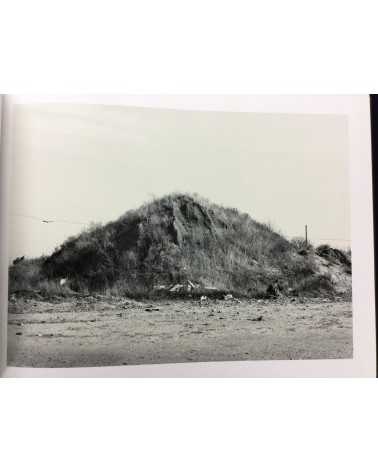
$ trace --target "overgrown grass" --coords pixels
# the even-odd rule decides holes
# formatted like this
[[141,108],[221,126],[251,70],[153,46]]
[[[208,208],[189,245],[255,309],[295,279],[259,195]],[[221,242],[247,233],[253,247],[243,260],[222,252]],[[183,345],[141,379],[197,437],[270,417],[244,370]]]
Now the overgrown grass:
[[[313,248],[308,246],[302,256],[299,242],[290,242],[270,226],[256,222],[248,214],[241,214],[235,209],[215,205],[200,197],[181,194],[172,194],[152,201],[137,210],[129,211],[117,220],[106,225],[93,226],[76,237],[69,238],[50,257],[20,261],[10,267],[10,292],[27,291],[38,291],[43,294],[91,293],[96,292],[139,298],[150,296],[155,293],[155,287],[160,284],[168,285],[189,280],[195,281],[204,289],[208,286],[216,286],[220,293],[231,292],[253,297],[262,297],[272,283],[278,283],[286,292],[293,288],[296,292],[315,294],[317,285],[320,291],[333,291],[333,286],[317,274]],[[68,278],[68,285],[60,286],[60,278]]]

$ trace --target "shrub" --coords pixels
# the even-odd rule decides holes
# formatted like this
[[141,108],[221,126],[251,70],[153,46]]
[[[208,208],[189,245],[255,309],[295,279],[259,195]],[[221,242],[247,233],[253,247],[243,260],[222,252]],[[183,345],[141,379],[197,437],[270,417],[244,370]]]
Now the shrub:
[[315,297],[320,297],[327,296],[330,294],[334,294],[334,284],[330,275],[328,274],[315,274],[310,276],[300,279],[294,287],[294,291],[299,295]]
[[307,240],[307,244],[305,238],[300,237],[296,237],[291,240],[292,247],[293,246],[298,253],[302,253],[304,252],[313,250],[313,245],[309,242]]

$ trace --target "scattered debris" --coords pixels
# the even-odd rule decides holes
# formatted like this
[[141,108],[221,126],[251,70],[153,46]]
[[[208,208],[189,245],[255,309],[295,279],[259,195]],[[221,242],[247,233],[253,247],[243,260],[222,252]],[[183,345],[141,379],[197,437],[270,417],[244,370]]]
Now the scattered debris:
[[168,290],[171,292],[178,292],[183,290],[184,286],[183,284],[176,284]]
[[[172,286],[168,288],[169,292],[190,292],[194,290],[198,289],[202,286],[198,283],[194,283],[190,280],[185,281],[187,282],[181,283],[177,283]],[[164,290],[166,286],[158,286],[161,287],[160,290]]]
[[167,286],[163,284],[159,284],[161,285],[156,285],[154,286],[154,290],[159,291],[166,290],[167,288]]

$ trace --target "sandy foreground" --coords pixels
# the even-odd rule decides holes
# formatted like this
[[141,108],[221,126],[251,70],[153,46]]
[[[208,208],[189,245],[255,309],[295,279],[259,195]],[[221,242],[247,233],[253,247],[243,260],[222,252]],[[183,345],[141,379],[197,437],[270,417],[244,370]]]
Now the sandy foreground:
[[211,301],[202,305],[197,301],[180,301],[138,302],[122,299],[108,301],[96,299],[52,303],[35,301],[10,305],[8,337],[8,365],[15,366],[50,367],[70,367],[126,365],[207,361],[351,358],[353,354],[352,331],[352,306],[350,302],[340,301],[335,302],[310,300],[300,301]]

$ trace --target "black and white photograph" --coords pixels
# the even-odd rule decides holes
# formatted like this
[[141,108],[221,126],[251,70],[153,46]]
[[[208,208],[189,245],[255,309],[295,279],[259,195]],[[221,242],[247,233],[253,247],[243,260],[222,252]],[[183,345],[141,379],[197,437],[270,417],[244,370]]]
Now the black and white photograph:
[[85,2],[6,1],[2,3],[0,98],[0,335],[1,471],[75,471],[250,471],[306,472],[371,470],[376,462],[377,387],[378,199],[378,82],[376,2],[202,2],[147,1]]
[[82,103],[27,103],[15,105],[12,122],[11,194],[9,216],[9,276],[8,365],[20,367],[83,367],[255,360],[351,359],[353,355],[352,266],[351,250],[348,124],[345,114],[299,114],[232,112]]

